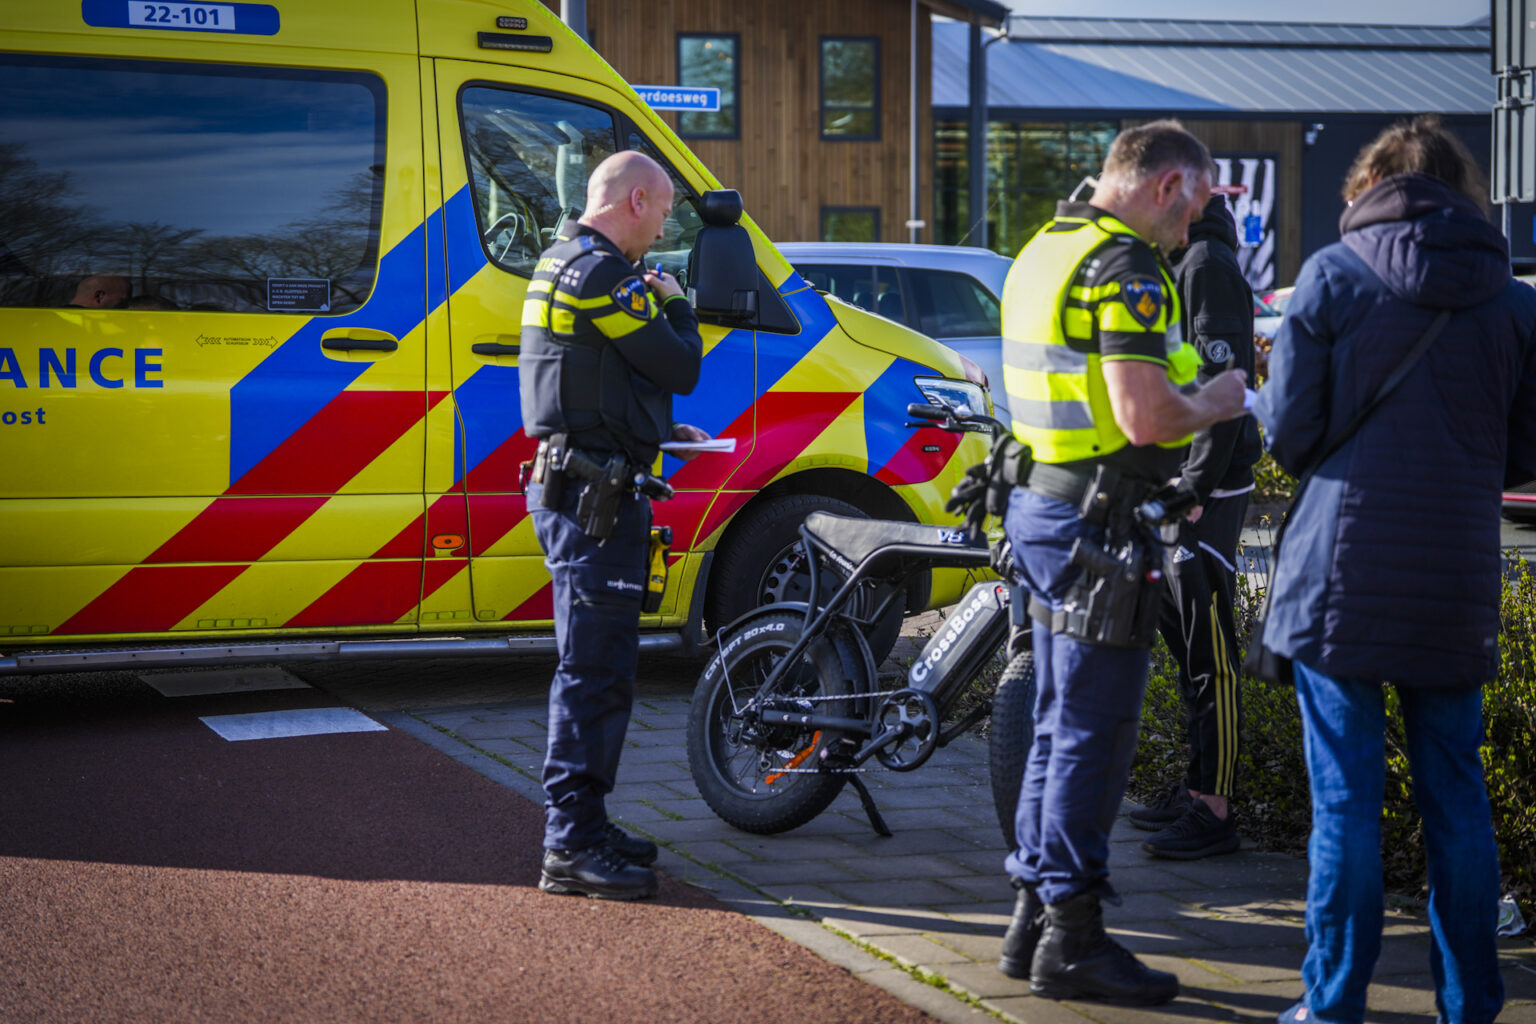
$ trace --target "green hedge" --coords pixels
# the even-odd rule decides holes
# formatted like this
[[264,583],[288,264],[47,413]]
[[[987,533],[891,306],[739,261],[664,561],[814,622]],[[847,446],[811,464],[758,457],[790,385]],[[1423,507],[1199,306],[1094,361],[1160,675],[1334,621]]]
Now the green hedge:
[[[1514,893],[1527,909],[1536,901],[1536,580],[1526,562],[1515,560],[1502,587],[1501,665],[1499,676],[1484,688],[1485,744],[1481,750],[1500,852],[1504,893]],[[1310,798],[1302,745],[1302,729],[1293,689],[1242,679],[1241,749],[1235,798],[1240,831],[1257,847],[1304,854],[1310,827]],[[1144,802],[1184,775],[1188,755],[1183,707],[1178,693],[1177,667],[1160,639],[1154,650],[1137,756],[1132,770],[1131,798]],[[1420,893],[1425,877],[1421,823],[1414,804],[1395,689],[1387,687],[1387,776],[1383,820],[1384,867],[1389,887],[1399,893]],[[1256,607],[1258,593],[1240,586],[1237,617],[1243,637]]]

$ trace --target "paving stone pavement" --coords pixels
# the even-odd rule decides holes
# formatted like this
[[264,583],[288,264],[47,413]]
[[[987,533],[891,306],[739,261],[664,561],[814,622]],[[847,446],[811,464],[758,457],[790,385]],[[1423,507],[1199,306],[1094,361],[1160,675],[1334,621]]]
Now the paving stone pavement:
[[[874,834],[851,787],[815,820],[789,833],[762,837],[738,831],[716,818],[699,795],[688,773],[685,734],[687,695],[641,693],[633,717],[610,814],[628,828],[663,845],[660,868],[713,894],[946,1022],[996,1017],[1033,1024],[1189,1021],[1271,1022],[1300,995],[1306,863],[1300,858],[1251,850],[1198,862],[1154,861],[1141,851],[1139,834],[1122,818],[1112,834],[1111,878],[1124,898],[1123,906],[1105,908],[1110,932],[1153,966],[1175,972],[1183,988],[1178,1001],[1153,1010],[1035,999],[1024,982],[1005,977],[994,968],[1014,898],[1001,869],[1005,848],[991,802],[984,742],[964,736],[914,773],[871,772],[864,777],[896,835],[885,839]],[[541,699],[390,713],[385,719],[538,802],[546,710]],[[1391,910],[1370,998],[1369,1021],[1429,1023],[1435,1019],[1427,926],[1420,912]],[[1501,1022],[1536,1024],[1536,947],[1527,939],[1502,940],[1501,956],[1508,1002]]]

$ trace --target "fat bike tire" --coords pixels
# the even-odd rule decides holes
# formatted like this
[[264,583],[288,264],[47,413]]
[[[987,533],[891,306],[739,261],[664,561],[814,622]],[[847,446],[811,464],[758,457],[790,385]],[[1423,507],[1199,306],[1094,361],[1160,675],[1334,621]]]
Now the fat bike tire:
[[1034,736],[1034,712],[1037,692],[1033,652],[1024,651],[1015,654],[1004,669],[993,697],[989,731],[989,774],[997,818],[1007,848],[1011,850],[1017,846],[1015,819],[1024,773]]
[[[730,631],[703,671],[692,698],[686,733],[690,774],[708,806],[725,822],[748,833],[775,835],[811,821],[831,804],[848,780],[845,774],[816,772],[823,751],[838,745],[843,732],[793,724],[764,725],[741,711],[753,707],[771,670],[786,656],[803,629],[804,616],[792,610],[774,610],[746,620]],[[793,703],[804,698],[852,694],[859,670],[854,655],[859,650],[852,638],[833,635],[815,639],[775,687],[774,697],[800,710],[850,717],[863,702],[847,701]]]

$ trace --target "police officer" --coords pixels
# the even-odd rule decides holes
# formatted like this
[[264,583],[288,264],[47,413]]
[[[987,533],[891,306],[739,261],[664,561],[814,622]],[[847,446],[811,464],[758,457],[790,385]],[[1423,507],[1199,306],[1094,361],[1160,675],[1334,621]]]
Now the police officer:
[[636,265],[659,235],[675,193],[666,171],[643,154],[629,150],[608,157],[595,168],[587,187],[586,213],[540,257],[524,303],[520,351],[521,408],[526,431],[541,442],[525,493],[553,585],[553,607],[559,662],[550,690],[547,752],[543,769],[546,821],[540,890],[613,899],[640,899],[656,892],[656,845],[626,833],[607,819],[603,798],[612,790],[633,700],[638,653],[638,624],[646,583],[651,510],[649,500],[631,486],[638,473],[648,473],[663,440],[707,440],[706,432],[671,421],[671,395],[689,393],[698,381],[702,354],[697,318],[673,276]]
[[[1011,977],[1028,977],[1033,994],[1050,998],[1099,998],[1152,1006],[1177,996],[1175,976],[1150,969],[1105,934],[1100,903],[1115,896],[1107,880],[1108,835],[1122,799],[1134,750],[1160,594],[1144,533],[1131,510],[1176,474],[1192,432],[1243,413],[1244,374],[1229,370],[1197,388],[1198,354],[1179,340],[1178,299],[1161,254],[1186,243],[1187,228],[1208,201],[1212,164],[1206,147],[1172,120],[1127,129],[1114,140],[1090,203],[1066,202],[1022,250],[1006,280],[1003,301],[1004,374],[1016,439],[1031,448],[1034,460],[1010,494],[1003,523],[1030,599],[1038,690],[1033,740],[1015,820],[1018,846],[1005,861],[1019,894],[998,967]],[[1136,572],[1107,572],[1102,566],[1117,555]]]

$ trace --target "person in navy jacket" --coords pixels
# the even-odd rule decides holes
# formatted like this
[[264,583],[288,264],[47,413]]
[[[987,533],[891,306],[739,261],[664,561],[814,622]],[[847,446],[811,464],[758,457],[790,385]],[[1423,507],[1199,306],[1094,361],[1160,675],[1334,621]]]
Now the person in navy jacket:
[[[1379,952],[1383,907],[1380,822],[1385,771],[1383,683],[1397,688],[1428,856],[1433,971],[1441,1020],[1461,1024],[1494,1021],[1504,1001],[1494,945],[1500,869],[1478,748],[1482,731],[1480,687],[1498,671],[1501,489],[1536,476],[1536,291],[1511,277],[1506,241],[1486,216],[1487,187],[1469,151],[1434,118],[1425,116],[1391,127],[1359,153],[1345,183],[1340,241],[1315,253],[1303,266],[1271,355],[1270,378],[1254,406],[1271,454],[1292,475],[1316,471],[1291,516],[1273,582],[1264,644],[1293,661],[1313,804],[1303,1000],[1280,1021],[1359,1022],[1365,1017],[1367,987]],[[1311,464],[1393,371],[1442,309],[1452,313],[1442,332],[1400,385],[1321,467]]]

